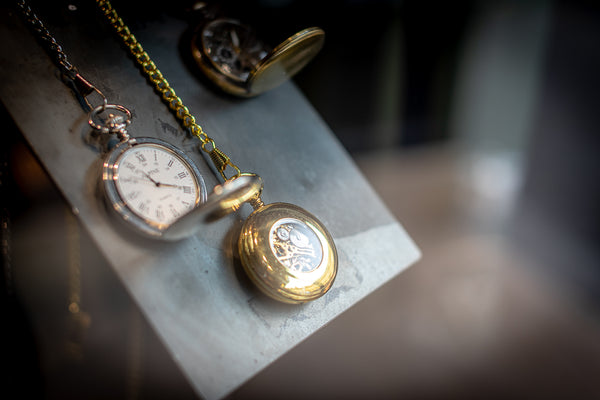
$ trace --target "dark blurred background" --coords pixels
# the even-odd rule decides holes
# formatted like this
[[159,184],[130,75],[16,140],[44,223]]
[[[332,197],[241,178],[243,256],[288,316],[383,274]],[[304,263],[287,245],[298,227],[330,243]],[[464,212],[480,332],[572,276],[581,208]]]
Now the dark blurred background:
[[[424,253],[422,260],[306,340],[231,395],[231,399],[278,398],[395,398],[416,399],[515,398],[600,399],[600,188],[600,100],[600,6],[590,1],[377,1],[249,0],[221,2],[230,15],[256,27],[264,40],[274,45],[303,28],[316,25],[326,30],[326,43],[320,54],[293,79]],[[84,232],[75,231],[81,251],[83,302],[95,321],[112,320],[101,332],[92,324],[83,337],[55,321],[67,321],[62,300],[34,295],[49,287],[67,289],[69,256],[53,232],[74,232],[63,201],[5,114],[3,149],[8,161],[3,172],[3,199],[11,198],[11,266],[4,275],[9,330],[5,341],[13,386],[38,398],[194,398],[191,389]],[[147,7],[142,15],[165,12],[182,19],[189,2],[173,1],[163,11]],[[36,274],[51,268],[54,280],[35,280]],[[141,3],[133,1],[124,12],[136,14]],[[98,287],[111,292],[110,301]],[[39,251],[31,254],[32,242]]]

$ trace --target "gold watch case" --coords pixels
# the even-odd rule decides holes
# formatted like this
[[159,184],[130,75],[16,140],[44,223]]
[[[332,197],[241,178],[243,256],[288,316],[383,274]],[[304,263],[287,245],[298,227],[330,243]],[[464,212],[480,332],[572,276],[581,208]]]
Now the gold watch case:
[[191,44],[192,55],[200,69],[214,84],[227,93],[241,97],[252,97],[274,88],[291,78],[303,68],[318,54],[324,43],[325,33],[321,28],[315,27],[307,28],[296,33],[272,49],[257,38],[255,31],[250,27],[234,19],[224,18],[216,18],[198,26],[192,37]]
[[284,203],[274,203],[257,208],[244,223],[238,242],[239,253],[243,267],[250,278],[265,294],[279,301],[287,303],[302,303],[319,298],[330,289],[337,273],[337,253],[332,238],[324,226],[316,217],[305,210],[292,204]]
[[238,209],[247,201],[255,208],[242,226],[237,245],[241,263],[248,276],[261,291],[272,298],[282,302],[294,304],[307,302],[319,298],[331,288],[337,273],[337,251],[332,237],[324,226],[314,215],[296,205],[285,203],[274,203],[265,205],[260,198],[263,187],[262,179],[254,174],[244,174],[217,186],[204,204],[177,221],[170,227],[176,232],[185,231],[192,226],[212,221]]

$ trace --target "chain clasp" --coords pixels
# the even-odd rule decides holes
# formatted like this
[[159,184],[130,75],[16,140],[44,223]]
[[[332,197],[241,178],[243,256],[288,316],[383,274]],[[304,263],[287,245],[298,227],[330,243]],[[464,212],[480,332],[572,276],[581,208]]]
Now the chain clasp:
[[[126,128],[131,122],[131,112],[125,107],[121,105],[111,104],[102,104],[94,109],[90,114],[88,122],[91,127],[104,134],[116,134],[119,140],[128,140],[129,138]],[[102,113],[106,112],[108,110],[108,116],[103,116]],[[110,112],[110,110],[116,111],[116,113]]]

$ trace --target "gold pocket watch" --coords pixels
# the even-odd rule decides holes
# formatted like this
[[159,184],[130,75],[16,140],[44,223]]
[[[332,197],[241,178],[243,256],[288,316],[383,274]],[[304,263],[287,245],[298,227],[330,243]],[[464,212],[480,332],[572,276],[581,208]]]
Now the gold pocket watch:
[[[116,134],[120,141],[111,149],[105,157],[102,170],[102,185],[109,206],[120,219],[139,232],[153,238],[168,240],[176,240],[192,234],[194,230],[178,230],[168,229],[176,220],[190,211],[206,200],[206,187],[201,174],[191,159],[177,147],[159,139],[148,137],[131,138],[125,128],[130,122],[131,114],[128,109],[120,105],[105,104],[95,108],[90,115],[89,123],[94,129],[106,134]],[[103,114],[109,114],[103,118]]]
[[176,231],[185,230],[189,227],[212,221],[240,208],[245,203],[251,204],[254,210],[243,224],[237,242],[237,248],[242,266],[251,280],[262,292],[279,301],[293,304],[302,303],[319,298],[329,290],[333,283],[337,273],[337,253],[333,239],[325,227],[314,215],[295,205],[287,203],[274,203],[265,205],[260,198],[263,187],[262,179],[258,175],[245,173],[216,187],[205,203],[176,221],[168,228]]
[[314,58],[323,46],[325,34],[323,30],[317,27],[308,28],[296,33],[278,45],[272,48],[260,40],[252,28],[234,19],[233,18],[208,18],[196,28],[191,41],[192,54],[201,71],[214,83],[227,93],[242,97],[252,97],[276,87],[292,77]]

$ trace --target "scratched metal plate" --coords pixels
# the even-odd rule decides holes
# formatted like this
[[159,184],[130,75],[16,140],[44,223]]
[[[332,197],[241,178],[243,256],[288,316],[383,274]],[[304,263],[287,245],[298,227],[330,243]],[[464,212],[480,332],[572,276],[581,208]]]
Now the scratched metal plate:
[[[165,16],[129,25],[171,84],[206,131],[243,170],[259,173],[265,181],[264,203],[279,201],[297,204],[318,216],[333,234],[339,254],[339,274],[329,294],[309,304],[297,306],[279,304],[258,292],[244,274],[233,248],[244,216],[250,214],[250,207],[204,227],[197,235],[177,243],[159,243],[135,236],[111,219],[97,189],[101,154],[85,140],[88,132],[87,117],[70,91],[58,78],[57,69],[14,11],[2,5],[0,66],[3,82],[0,88],[0,98],[39,158],[96,243],[198,394],[211,400],[225,396],[305,338],[416,261],[421,254],[402,227],[386,209],[322,119],[291,82],[249,101],[233,99],[208,89],[179,50],[179,42],[187,27],[184,21]],[[133,64],[91,4],[70,12],[66,7],[45,16],[48,6],[39,13],[79,71],[106,94],[110,102],[125,105],[133,111],[132,136],[159,137],[188,152],[204,174],[208,188],[218,183],[197,148],[197,139],[187,136]]]

